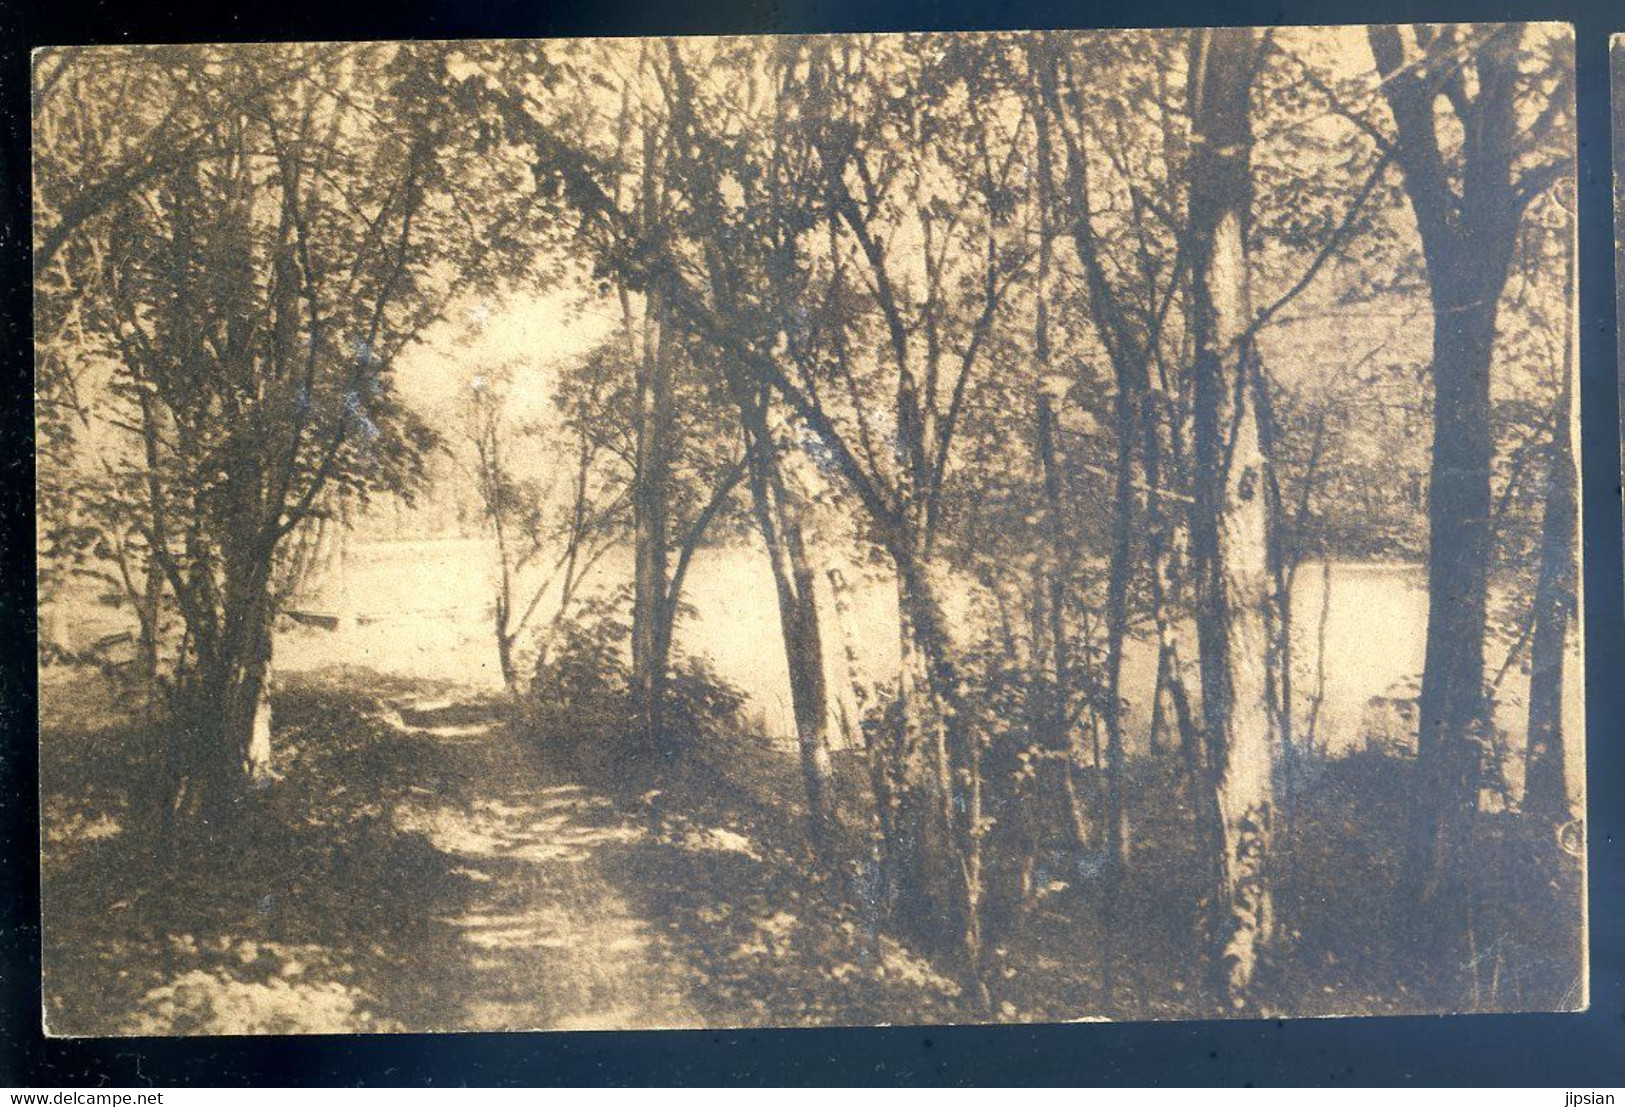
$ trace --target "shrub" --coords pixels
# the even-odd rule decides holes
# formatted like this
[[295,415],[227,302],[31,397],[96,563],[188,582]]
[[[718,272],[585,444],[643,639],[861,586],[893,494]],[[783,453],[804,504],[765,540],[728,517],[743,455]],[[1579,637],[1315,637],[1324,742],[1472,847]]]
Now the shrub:
[[580,612],[560,621],[548,648],[541,652],[523,704],[525,719],[539,736],[577,746],[595,744],[627,729],[631,713],[630,676],[626,644],[631,630],[606,601],[584,604]]
[[744,693],[720,677],[705,658],[688,656],[680,659],[673,665],[668,681],[666,724],[670,732],[680,741],[697,741],[726,736],[742,729],[746,698]]
[[[577,749],[627,742],[637,732],[627,645],[631,630],[608,602],[585,606],[580,614],[560,622],[551,646],[539,658],[523,705],[526,720],[538,735],[550,741],[562,741]],[[684,656],[673,661],[667,684],[665,715],[667,731],[679,744],[719,737],[741,729],[746,695],[722,679],[703,657]]]

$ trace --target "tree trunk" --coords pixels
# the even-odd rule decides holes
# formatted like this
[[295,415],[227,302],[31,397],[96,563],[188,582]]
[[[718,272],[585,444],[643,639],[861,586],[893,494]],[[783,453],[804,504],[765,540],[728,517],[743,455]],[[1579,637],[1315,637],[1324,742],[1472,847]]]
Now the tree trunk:
[[518,696],[521,691],[521,683],[515,657],[515,636],[508,632],[506,607],[501,606],[496,619],[497,624],[495,636],[498,655],[499,669],[505,689],[510,696]]
[[272,715],[271,694],[273,689],[272,664],[274,653],[272,630],[268,623],[261,637],[261,642],[250,662],[251,670],[245,676],[245,681],[249,682],[242,692],[245,702],[253,704],[250,732],[244,756],[244,771],[250,783],[267,780],[274,774],[272,740]]
[[[1162,392],[1153,387],[1151,365],[1144,363],[1144,386],[1140,396],[1141,451],[1146,487],[1146,531],[1150,570],[1147,577],[1158,644],[1156,688],[1165,698],[1154,703],[1153,731],[1157,729],[1155,717],[1164,703],[1172,713],[1191,811],[1194,840],[1198,856],[1217,859],[1221,851],[1220,819],[1201,728],[1190,700],[1183,658],[1193,652],[1181,646],[1183,636],[1178,620],[1177,600],[1181,594],[1177,537],[1183,514],[1170,503],[1184,498],[1176,489],[1179,474],[1184,472],[1179,415],[1166,407],[1166,380]],[[1168,465],[1164,466],[1164,446],[1161,429],[1162,410],[1168,410]],[[1194,298],[1194,287],[1188,279],[1182,284],[1187,301]],[[1163,712],[1162,725],[1166,730],[1168,717]],[[1189,526],[1188,511],[1182,521]]]
[[1105,763],[1094,767],[1105,776],[1105,844],[1107,856],[1100,900],[1100,989],[1108,1011],[1116,1008],[1116,935],[1124,875],[1128,872],[1128,830],[1123,802],[1123,648],[1128,640],[1128,586],[1134,571],[1134,435],[1136,431],[1136,384],[1126,377],[1124,359],[1119,358],[1116,384],[1115,411],[1116,460],[1111,495],[1111,552],[1107,564],[1107,632],[1102,717],[1106,732]]
[[1109,865],[1108,896],[1114,895],[1114,887],[1128,862],[1122,786],[1124,752],[1121,676],[1128,621],[1128,592],[1133,566],[1133,475],[1136,420],[1133,384],[1120,378],[1117,384],[1115,403],[1116,451],[1112,516],[1112,541],[1108,565],[1104,697],[1106,802],[1105,819]]
[[871,862],[870,902],[881,909],[880,914],[890,914],[896,899],[896,882],[893,875],[892,854],[897,839],[893,818],[895,805],[891,785],[890,748],[881,727],[866,725],[863,712],[869,696],[858,676],[860,670],[855,638],[855,625],[850,600],[850,588],[840,570],[832,567],[827,572],[842,640],[845,664],[854,712],[849,721],[849,738],[862,737],[876,816]]
[[216,834],[229,827],[254,784],[270,779],[273,771],[270,694],[272,631],[268,601],[232,615],[233,631],[223,638],[226,647],[200,659],[199,670],[182,700],[181,745],[172,759],[166,819],[197,820]]
[[766,421],[764,404],[744,394],[736,387],[736,398],[747,435],[748,472],[753,509],[769,558],[777,596],[804,787],[807,801],[810,839],[816,856],[828,860],[835,818],[832,773],[828,735],[829,711],[820,623],[814,588],[814,572],[803,540],[798,511],[780,470],[778,454]]
[[[1499,302],[1506,281],[1521,212],[1519,194],[1511,176],[1516,144],[1519,30],[1501,27],[1485,35],[1466,58],[1438,35],[1428,40],[1426,57],[1408,60],[1400,30],[1392,27],[1371,27],[1367,34],[1397,131],[1395,150],[1422,242],[1433,311],[1433,436],[1429,487],[1428,624],[1406,876],[1428,947],[1424,955],[1440,968],[1441,1001],[1461,999],[1471,943],[1467,855],[1493,717],[1484,682],[1488,573],[1493,547],[1491,475],[1494,445],[1490,420],[1490,375]],[[1472,62],[1477,92],[1459,89],[1451,103],[1472,139],[1463,145],[1459,195],[1439,145],[1437,122],[1442,82]]]
[[930,952],[951,957],[971,991],[986,1005],[981,926],[981,795],[979,758],[973,736],[968,733],[957,702],[957,681],[950,658],[942,608],[924,554],[895,557],[899,594],[901,657],[896,744],[891,761],[892,840],[887,844],[896,897],[894,919]]
[[160,467],[159,423],[151,393],[142,389],[140,404],[146,478],[146,507],[149,519],[148,546],[142,595],[137,603],[140,625],[142,672],[149,715],[156,715],[160,705],[160,685],[164,574],[158,562],[159,551],[167,545],[167,516],[159,473]]
[[[665,298],[658,283],[646,289],[643,307],[640,354],[636,377],[636,460],[632,494],[635,557],[632,635],[632,688],[645,753],[669,763],[676,755],[663,720],[668,657],[675,607],[668,594],[668,530],[671,416],[673,403],[671,368],[672,339]],[[645,233],[654,233],[663,220],[664,162],[662,139],[653,126],[643,128],[641,222]]]
[[[1061,802],[1068,819],[1068,830],[1076,848],[1081,852],[1089,847],[1090,830],[1077,792],[1074,769],[1075,747],[1070,706],[1074,677],[1066,615],[1068,554],[1062,522],[1065,510],[1060,464],[1056,444],[1056,420],[1050,395],[1041,392],[1037,412],[1039,452],[1045,490],[1047,538],[1049,548],[1047,614],[1053,666],[1054,692],[1049,708],[1049,748],[1058,761],[1058,779]],[[1047,361],[1047,338],[1041,349],[1041,360]],[[1035,629],[1035,641],[1041,630]]]
[[[816,572],[796,515],[797,507],[787,494],[781,501],[781,516],[790,558],[791,574],[798,602],[793,651],[789,655],[793,700],[800,700],[795,707],[804,781],[811,811],[815,811],[814,821],[821,824],[826,838],[838,823],[838,808],[830,752],[829,731],[831,715],[823,645],[823,629],[816,596]],[[799,685],[803,692],[798,696],[795,690]]]
[[[1054,239],[1051,233],[1054,149],[1047,110],[1034,113],[1040,226],[1039,255],[1035,291],[1034,359],[1045,380],[1041,381],[1036,404],[1036,434],[1045,508],[1048,635],[1051,645],[1054,691],[1049,708],[1049,747],[1059,763],[1059,789],[1075,847],[1081,852],[1088,848],[1089,831],[1076,790],[1074,768],[1075,746],[1071,714],[1071,696],[1074,678],[1067,621],[1070,558],[1065,531],[1066,509],[1055,402],[1065,397],[1052,395],[1048,382],[1053,371],[1049,318],[1049,293]],[[1043,629],[1035,627],[1033,637],[1038,642]]]
[[633,493],[635,558],[632,637],[633,693],[645,752],[669,760],[674,755],[664,723],[664,705],[670,635],[668,604],[668,462],[671,385],[658,293],[650,292],[644,329],[645,345],[638,381],[637,461]]
[[1167,696],[1165,692],[1169,659],[1169,652],[1159,646],[1157,666],[1154,676],[1151,704],[1151,714],[1147,731],[1147,752],[1154,760],[1163,754],[1163,739],[1166,726],[1164,709]]
[[1136,424],[1135,388],[1123,371],[1123,359],[1116,359],[1119,370],[1114,401],[1114,431],[1116,440],[1111,521],[1112,535],[1107,574],[1105,665],[1102,712],[1106,735],[1104,764],[1095,767],[1104,774],[1104,821],[1106,856],[1101,905],[1101,972],[1103,1000],[1107,1010],[1115,1009],[1118,916],[1122,886],[1129,862],[1123,793],[1124,747],[1121,676],[1128,624],[1128,591],[1132,572],[1134,511],[1133,465]]
[[1416,801],[1408,869],[1416,891],[1423,901],[1433,899],[1443,885],[1460,883],[1461,850],[1470,836],[1482,768],[1482,746],[1488,739],[1492,711],[1484,689],[1484,635],[1487,617],[1488,568],[1492,538],[1490,471],[1493,448],[1489,424],[1489,376],[1495,309],[1455,296],[1436,298],[1433,356],[1435,381],[1434,441],[1430,470],[1428,631],[1419,712]]
[[[1576,607],[1577,591],[1575,547],[1578,521],[1578,494],[1573,445],[1572,405],[1573,343],[1571,334],[1566,344],[1542,523],[1540,567],[1534,600],[1535,627],[1532,640],[1526,761],[1523,809],[1531,815],[1557,823],[1570,817],[1565,776],[1566,752],[1563,725],[1564,683],[1569,621]],[[1572,250],[1568,291],[1572,295]]]
[[475,442],[481,470],[480,477],[486,512],[496,545],[497,567],[493,608],[493,631],[501,676],[508,695],[517,696],[521,689],[515,661],[515,649],[520,629],[513,626],[515,571],[510,553],[505,514],[509,507],[505,500],[504,483],[507,478],[501,455],[499,431],[494,420],[484,428]]
[[1227,29],[1195,33],[1191,55],[1192,126],[1197,148],[1191,159],[1190,238],[1192,246],[1196,476],[1191,528],[1205,736],[1223,844],[1211,898],[1211,934],[1218,987],[1227,1007],[1240,1010],[1255,1001],[1254,982],[1273,930],[1270,870],[1272,826],[1272,713],[1268,693],[1270,594],[1266,497],[1269,460],[1263,452],[1258,420],[1259,370],[1247,332],[1251,320],[1247,244],[1251,200],[1249,94],[1257,47],[1251,30]]

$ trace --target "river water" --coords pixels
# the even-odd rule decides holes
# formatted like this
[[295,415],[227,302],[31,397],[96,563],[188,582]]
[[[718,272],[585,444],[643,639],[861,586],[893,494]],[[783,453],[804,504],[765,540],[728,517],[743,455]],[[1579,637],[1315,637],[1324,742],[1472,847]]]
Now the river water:
[[[365,665],[381,671],[495,687],[500,684],[490,626],[490,554],[480,539],[360,543],[347,556],[342,592],[361,622],[338,633],[298,628],[280,636],[276,662],[281,669],[317,668],[337,663]],[[1324,683],[1316,730],[1319,745],[1335,754],[1363,745],[1373,732],[1395,727],[1392,711],[1372,697],[1412,697],[1423,666],[1427,604],[1425,573],[1420,564],[1333,562],[1327,574],[1318,562],[1301,567],[1294,591],[1294,673],[1299,735],[1320,685],[1322,604],[1324,600]],[[679,626],[678,649],[707,657],[719,675],[745,692],[753,724],[788,742],[793,726],[773,582],[761,550],[740,546],[698,551],[682,597],[694,612]],[[837,638],[834,607],[828,594],[821,597],[835,684],[849,685],[840,644],[848,640],[855,651],[859,681],[884,681],[897,667],[896,591],[888,575],[846,567],[850,613]],[[1128,703],[1126,727],[1131,749],[1145,742],[1155,670],[1155,643],[1132,639],[1125,651],[1123,693]],[[1515,665],[1498,690],[1498,720],[1514,750],[1522,748],[1527,677]],[[609,588],[631,579],[630,557],[611,555],[595,570],[595,587]],[[1577,647],[1571,662],[1566,732],[1583,732]],[[1571,742],[1570,778],[1579,789],[1583,753]],[[1506,645],[1491,643],[1489,662],[1493,676],[1505,658]],[[971,619],[970,604],[957,601],[950,617]]]

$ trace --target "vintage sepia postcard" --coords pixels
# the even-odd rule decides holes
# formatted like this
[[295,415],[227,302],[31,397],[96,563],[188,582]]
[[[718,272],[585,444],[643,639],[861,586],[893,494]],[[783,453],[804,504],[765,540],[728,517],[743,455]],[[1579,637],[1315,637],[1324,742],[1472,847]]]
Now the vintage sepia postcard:
[[1496,25],[54,48],[33,57],[33,174],[45,1024],[61,1036],[851,1025],[1582,1010],[1587,1002],[1574,197],[1573,38],[1565,25]]

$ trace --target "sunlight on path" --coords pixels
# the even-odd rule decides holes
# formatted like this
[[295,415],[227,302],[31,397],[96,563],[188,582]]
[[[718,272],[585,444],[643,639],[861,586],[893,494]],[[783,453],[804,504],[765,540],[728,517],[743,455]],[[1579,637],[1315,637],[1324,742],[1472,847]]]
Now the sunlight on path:
[[[666,938],[633,914],[625,898],[602,877],[604,851],[639,841],[647,830],[618,814],[607,799],[575,784],[547,778],[538,764],[538,755],[496,721],[434,725],[435,708],[404,704],[385,718],[402,736],[427,743],[444,787],[418,787],[393,813],[398,831],[423,834],[437,851],[454,857],[472,892],[451,908],[436,904],[437,920],[450,928],[453,942],[432,968],[445,1002],[446,1029],[475,1030],[641,1028],[699,1025],[700,1020],[680,991],[689,972]],[[466,707],[447,710],[466,718]]]

